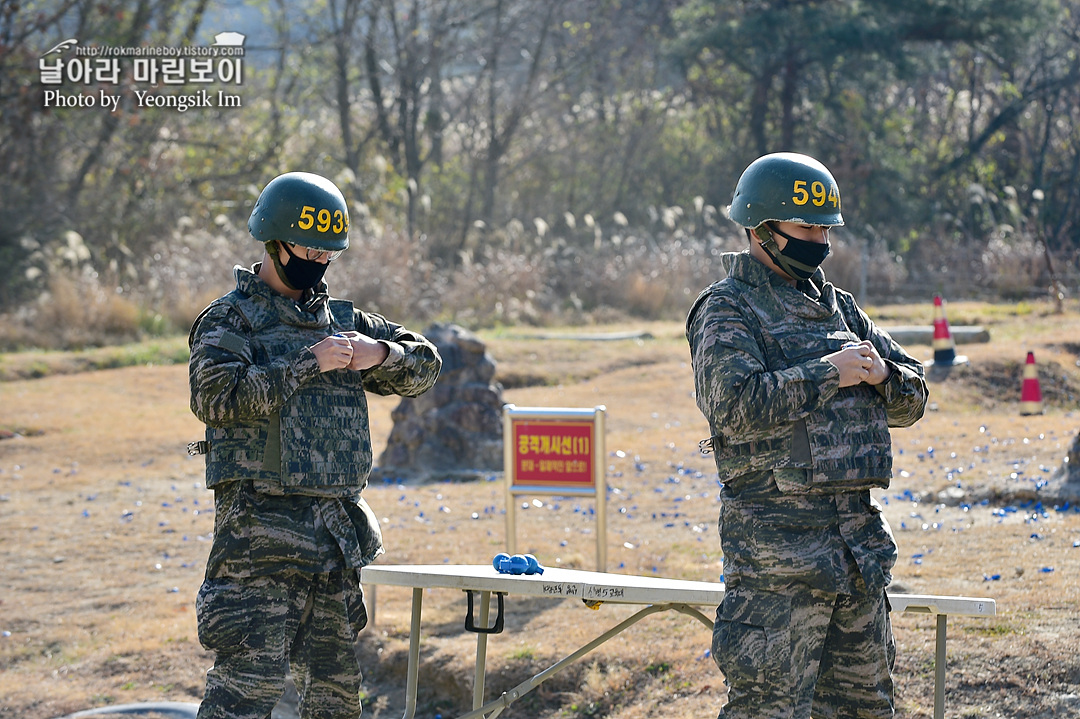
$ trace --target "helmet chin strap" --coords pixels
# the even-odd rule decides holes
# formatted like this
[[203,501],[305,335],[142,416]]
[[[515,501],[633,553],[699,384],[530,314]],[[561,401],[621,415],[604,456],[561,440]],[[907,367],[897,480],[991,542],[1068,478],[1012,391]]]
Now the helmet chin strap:
[[280,260],[280,249],[277,241],[271,241],[266,243],[267,252],[273,262],[277,276],[287,288],[293,291],[300,291],[290,283],[285,273],[283,265]]
[[773,232],[777,233],[790,241],[797,239],[773,226],[768,222],[764,222],[753,230],[759,239],[761,247],[772,261],[778,266],[790,277],[794,279],[808,279],[817,269],[817,265],[809,265],[784,255],[777,244]]

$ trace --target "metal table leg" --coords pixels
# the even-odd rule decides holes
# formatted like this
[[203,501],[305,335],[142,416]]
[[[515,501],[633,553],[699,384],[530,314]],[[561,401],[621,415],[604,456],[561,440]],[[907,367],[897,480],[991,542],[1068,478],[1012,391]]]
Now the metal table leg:
[[675,610],[705,621],[707,618],[695,609],[684,605],[651,605],[645,607],[530,679],[505,692],[498,698],[463,715],[458,719],[494,719],[513,703],[564,668],[642,619],[654,613],[669,610]]
[[[484,632],[477,632],[477,642],[473,702],[473,710],[479,709],[484,704],[486,666],[486,651],[488,634]],[[491,591],[480,591],[480,626],[488,628]]]
[[403,719],[413,719],[415,714],[419,664],[419,653],[421,618],[423,595],[423,588],[413,588],[412,599],[412,606],[408,668],[406,692],[406,706]]
[[947,615],[938,613],[936,625],[935,670],[934,719],[944,719],[945,683],[946,661],[946,637]]
[[[647,616],[662,611],[676,611],[696,619],[706,626],[712,627],[712,621],[696,608],[682,604],[646,606],[563,659],[489,703],[484,704],[486,665],[487,633],[478,631],[474,690],[472,711],[459,719],[494,719],[511,704],[538,686],[559,671]],[[423,588],[413,588],[406,696],[406,706],[403,719],[413,719],[416,711],[419,665],[419,651],[423,594]],[[481,601],[479,627],[487,627],[489,619],[491,591],[480,591]]]

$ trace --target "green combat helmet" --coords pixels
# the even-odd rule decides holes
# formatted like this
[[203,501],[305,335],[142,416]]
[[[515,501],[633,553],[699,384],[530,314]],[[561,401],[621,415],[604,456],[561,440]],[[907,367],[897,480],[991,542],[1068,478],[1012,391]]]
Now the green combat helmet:
[[806,155],[794,153],[773,153],[758,158],[745,169],[737,184],[729,211],[729,218],[746,229],[754,229],[766,222],[793,222],[806,225],[829,226],[843,225],[840,196],[836,182],[829,170],[817,160]]
[[341,192],[330,180],[315,174],[303,172],[289,172],[272,179],[262,191],[249,217],[248,228],[253,238],[265,244],[276,240],[321,251],[337,253],[348,248],[349,215],[346,202]]
[[[738,182],[728,214],[733,221],[744,227],[749,240],[751,231],[757,235],[762,249],[779,269],[789,277],[804,280],[811,278],[830,251],[829,243],[812,243],[797,239],[781,231],[775,223],[784,222],[830,227],[844,224],[839,193],[835,180],[823,164],[809,156],[793,153],[773,153],[757,159],[745,169]],[[782,251],[773,234],[778,233],[789,240]]]

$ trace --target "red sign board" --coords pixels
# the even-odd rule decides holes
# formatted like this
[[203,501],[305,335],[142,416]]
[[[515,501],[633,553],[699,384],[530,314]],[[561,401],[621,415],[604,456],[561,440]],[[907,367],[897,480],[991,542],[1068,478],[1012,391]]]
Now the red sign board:
[[515,484],[559,485],[579,487],[592,487],[595,483],[594,460],[595,425],[594,421],[554,421],[512,420],[513,434],[513,467]]
[[512,555],[516,550],[516,495],[527,494],[593,496],[596,500],[597,571],[606,572],[606,485],[604,468],[605,442],[604,420],[607,409],[601,405],[591,409],[546,407],[522,408],[509,404],[504,406],[503,421],[503,445],[506,497],[507,551]]

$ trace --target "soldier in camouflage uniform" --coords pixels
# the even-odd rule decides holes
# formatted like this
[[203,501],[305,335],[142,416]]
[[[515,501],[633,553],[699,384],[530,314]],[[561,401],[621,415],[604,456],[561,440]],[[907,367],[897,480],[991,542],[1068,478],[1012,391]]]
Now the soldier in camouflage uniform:
[[728,719],[890,718],[894,713],[891,671],[895,655],[886,590],[897,553],[892,534],[869,490],[888,487],[891,476],[891,427],[910,426],[922,416],[927,398],[922,366],[865,315],[852,296],[829,283],[818,266],[828,253],[828,228],[843,224],[839,191],[826,166],[805,155],[778,153],[758,158],[741,176],[728,214],[747,231],[750,250],[722,257],[728,276],[702,292],[689,313],[686,330],[692,356],[697,403],[710,425],[712,437],[704,442],[714,454],[721,490],[720,532],[727,589],[714,626],[713,655],[729,687],[728,701],[719,714]]
[[383,552],[379,523],[361,496],[373,462],[365,391],[414,397],[428,390],[438,378],[442,359],[426,338],[378,315],[354,308],[351,302],[329,298],[322,276],[330,262],[348,246],[348,208],[338,188],[321,176],[291,172],[272,180],[262,192],[249,219],[249,231],[266,248],[261,262],[250,269],[235,268],[237,288],[211,304],[193,324],[189,373],[192,411],[207,425],[205,442],[193,443],[192,451],[206,453],[206,484],[215,492],[215,536],[197,603],[199,639],[216,655],[209,673],[199,719],[265,719],[282,694],[288,668],[292,670],[304,718],[359,717],[361,676],[352,644],[367,620],[358,571]]

